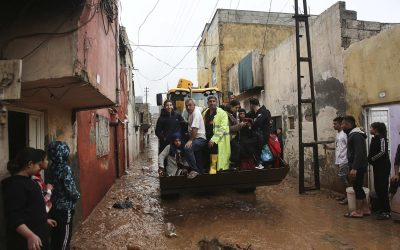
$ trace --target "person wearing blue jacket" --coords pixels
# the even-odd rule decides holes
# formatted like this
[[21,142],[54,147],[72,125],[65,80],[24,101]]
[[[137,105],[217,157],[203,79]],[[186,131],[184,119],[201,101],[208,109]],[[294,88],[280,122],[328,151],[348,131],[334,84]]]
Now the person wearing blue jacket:
[[50,168],[50,182],[53,186],[52,203],[53,205],[49,215],[53,219],[57,222],[57,227],[54,228],[51,233],[51,249],[56,250],[60,250],[69,249],[72,230],[72,223],[75,206],[80,196],[80,194],[77,188],[71,168],[68,164],[69,148],[66,143],[59,141],[52,141],[48,147],[48,154],[49,158],[52,162]]

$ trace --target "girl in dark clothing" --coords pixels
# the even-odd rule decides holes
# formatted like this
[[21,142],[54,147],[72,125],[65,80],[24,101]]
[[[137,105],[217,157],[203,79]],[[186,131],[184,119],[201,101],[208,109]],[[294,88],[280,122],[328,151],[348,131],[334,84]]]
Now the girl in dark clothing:
[[53,220],[48,220],[45,205],[40,187],[30,178],[40,170],[39,162],[41,162],[41,158],[36,149],[30,148],[25,148],[19,152],[15,160],[8,163],[7,168],[12,176],[7,178],[2,181],[5,216],[7,219],[7,249],[19,249],[23,250],[30,249],[36,250],[43,249],[50,249],[48,241],[49,235],[47,223],[52,226],[57,226]]
[[371,141],[369,154],[368,159],[369,163],[373,166],[375,191],[378,197],[378,203],[380,208],[380,212],[378,214],[377,219],[390,219],[390,210],[388,190],[389,182],[389,178],[391,165],[389,156],[388,152],[387,131],[385,124],[380,122],[375,122],[371,124],[370,132],[373,136]]
[[183,123],[183,119],[181,115],[174,110],[173,104],[171,100],[166,100],[163,106],[165,107],[161,111],[160,117],[158,119],[156,125],[155,133],[159,140],[159,153],[161,153],[166,146],[169,145],[169,140],[171,135],[177,132],[181,132],[181,124]]

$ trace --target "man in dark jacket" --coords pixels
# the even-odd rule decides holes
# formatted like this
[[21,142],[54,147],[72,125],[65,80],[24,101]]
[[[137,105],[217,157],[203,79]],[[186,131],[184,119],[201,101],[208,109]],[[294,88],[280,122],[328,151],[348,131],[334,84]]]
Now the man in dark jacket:
[[264,106],[260,106],[259,100],[255,98],[251,98],[249,101],[251,110],[249,113],[249,117],[253,119],[252,130],[257,131],[259,131],[261,136],[262,136],[262,144],[264,145],[267,143],[270,132],[271,120],[271,114],[269,110]]
[[264,168],[260,163],[260,159],[262,148],[265,144],[267,144],[270,133],[271,119],[271,114],[269,110],[264,106],[260,106],[259,100],[255,98],[251,98],[249,101],[250,103],[250,107],[251,111],[249,112],[248,116],[254,120],[251,126],[252,131],[256,134],[258,138],[258,142],[256,147],[255,158],[257,168]]
[[246,122],[239,122],[237,118],[237,114],[240,108],[240,102],[236,100],[231,100],[228,106],[227,112],[229,121],[230,140],[231,150],[230,166],[230,170],[235,170],[239,167],[240,161],[240,144],[239,140],[240,130],[246,126]]
[[361,129],[356,126],[355,118],[352,116],[343,116],[342,127],[344,132],[348,135],[347,146],[347,153],[348,163],[350,171],[350,176],[353,180],[353,188],[355,193],[356,199],[356,210],[345,214],[345,217],[352,218],[360,218],[364,215],[369,215],[370,211],[366,199],[366,195],[363,189],[364,174],[367,170],[368,162],[367,158],[366,141],[367,136]]

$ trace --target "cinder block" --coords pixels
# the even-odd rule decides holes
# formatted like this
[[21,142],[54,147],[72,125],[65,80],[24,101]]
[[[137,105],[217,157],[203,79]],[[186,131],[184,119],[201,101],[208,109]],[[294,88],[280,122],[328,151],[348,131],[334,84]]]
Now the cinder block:
[[381,24],[381,31],[390,29],[394,27],[398,26],[398,24],[394,24],[384,23],[385,24]]
[[347,19],[349,20],[345,20],[346,24],[346,27],[350,29],[362,29],[363,27],[363,21],[353,20]]
[[342,37],[346,37],[354,39],[358,39],[359,37],[358,31],[360,30],[356,29],[344,29],[342,32]]
[[378,31],[361,30],[360,30],[359,33],[358,39],[361,40],[368,38],[375,35],[379,33]]
[[342,14],[341,18],[342,16],[342,19],[346,19],[357,20],[357,13],[356,11],[346,10],[341,13]]
[[380,31],[381,29],[381,24],[378,22],[374,22],[364,21],[364,30],[376,31]]

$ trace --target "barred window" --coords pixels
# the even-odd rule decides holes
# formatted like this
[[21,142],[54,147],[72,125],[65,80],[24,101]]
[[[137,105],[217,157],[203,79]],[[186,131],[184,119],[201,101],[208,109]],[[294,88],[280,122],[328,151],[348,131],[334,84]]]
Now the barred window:
[[96,115],[96,156],[101,157],[109,154],[109,125],[108,121],[106,117],[100,115]]

